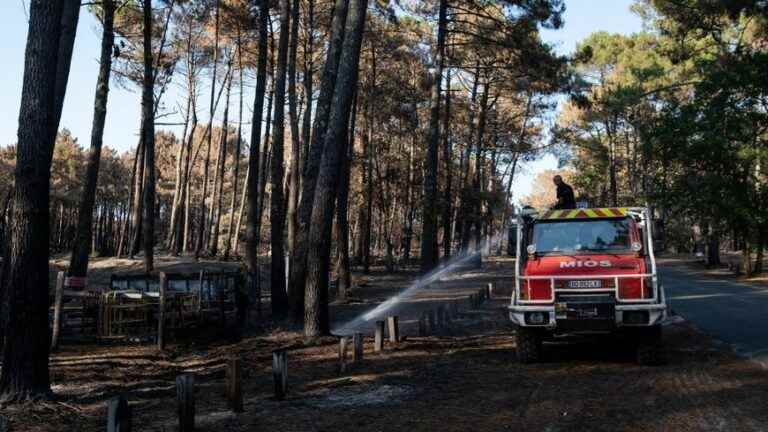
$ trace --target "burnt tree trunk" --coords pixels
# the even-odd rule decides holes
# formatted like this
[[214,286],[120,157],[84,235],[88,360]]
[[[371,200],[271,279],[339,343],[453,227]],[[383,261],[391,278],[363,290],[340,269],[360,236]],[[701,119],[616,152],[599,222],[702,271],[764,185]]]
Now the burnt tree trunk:
[[314,64],[313,60],[314,40],[314,0],[307,0],[307,22],[304,51],[304,64],[303,79],[305,102],[304,112],[302,120],[302,136],[303,152],[301,160],[301,166],[302,176],[305,176],[306,166],[306,162],[308,158],[311,136],[311,129],[313,82]]
[[77,27],[79,22],[79,17],[81,0],[62,0],[61,30],[58,48],[54,110],[54,114],[51,133],[54,140],[57,134],[60,120],[62,114],[70,69]]
[[114,20],[115,6],[113,0],[102,1],[103,25],[99,72],[95,95],[93,123],[91,137],[91,142],[86,171],[86,177],[78,215],[77,230],[74,243],[69,270],[70,276],[84,277],[87,273],[89,255],[91,251],[92,224],[95,198],[98,181],[99,169],[105,124],[114,41]]
[[50,332],[48,319],[49,297],[49,200],[51,163],[55,141],[55,132],[58,128],[56,110],[58,56],[62,23],[62,1],[31,0],[30,5],[28,30],[16,153],[17,160],[8,234],[0,278],[3,296],[4,337],[2,372],[0,379],[0,394],[5,401],[17,401],[48,396],[51,390],[48,360],[50,345]]
[[330,333],[330,324],[328,308],[328,270],[330,266],[332,227],[335,200],[338,192],[338,182],[342,159],[346,159],[347,129],[351,107],[357,82],[360,53],[367,9],[367,0],[351,0],[338,72],[324,144],[320,169],[314,196],[309,239],[309,253],[307,257],[307,271],[304,333],[305,337],[311,338]]
[[453,200],[452,196],[453,192],[453,152],[450,129],[451,119],[451,103],[452,99],[451,90],[451,75],[449,69],[446,81],[447,90],[446,93],[445,110],[443,126],[443,161],[445,173],[445,189],[444,191],[442,221],[443,227],[443,255],[446,260],[450,258],[452,251],[452,228]]
[[212,146],[213,124],[216,106],[215,105],[215,95],[219,46],[219,0],[216,0],[215,5],[214,31],[213,68],[211,86],[209,133],[207,141],[206,156],[204,160],[202,191],[200,201],[200,223],[198,227],[198,236],[194,255],[199,256],[204,248],[207,220],[205,199],[207,199],[208,179],[210,163],[210,158]]
[[474,199],[473,214],[475,245],[474,247],[476,252],[481,252],[482,244],[483,214],[483,201],[481,198],[483,190],[483,163],[484,141],[488,112],[488,102],[490,90],[490,83],[486,81],[480,103],[480,112],[478,117],[477,130],[477,135],[475,148],[476,152],[475,157],[475,176],[473,182],[473,191]]
[[437,236],[438,222],[437,216],[438,212],[438,150],[440,142],[440,119],[441,85],[444,60],[444,54],[447,4],[447,0],[440,0],[437,41],[435,56],[435,64],[433,68],[432,84],[430,100],[430,117],[427,141],[427,149],[424,184],[424,196],[422,216],[421,261],[421,271],[425,273],[435,268],[439,263],[439,253]]
[[349,219],[348,215],[351,167],[354,154],[354,147],[355,125],[357,110],[357,95],[355,92],[355,96],[349,123],[349,133],[345,135],[347,148],[346,157],[341,160],[339,187],[337,202],[338,210],[336,217],[336,227],[338,258],[337,262],[338,288],[338,292],[337,297],[341,300],[346,300],[351,290],[351,273],[349,243]]
[[[237,34],[237,46],[238,66],[240,90],[238,113],[238,123],[237,134],[232,181],[232,191],[230,207],[227,234],[224,245],[224,260],[229,258],[231,251],[235,217],[235,208],[237,200],[238,190],[239,174],[242,140],[242,125],[243,103],[244,86],[243,75],[242,48],[242,44],[240,32],[240,28],[238,25]],[[238,221],[238,231],[239,229],[239,219]]]
[[299,19],[299,0],[293,0],[291,11],[290,42],[288,60],[288,85],[289,119],[291,135],[291,156],[288,181],[287,224],[287,251],[290,256],[294,255],[297,233],[297,211],[299,195],[300,157],[301,153],[297,91],[296,80],[296,71]]
[[258,31],[257,79],[253,106],[251,140],[249,152],[247,187],[248,214],[249,216],[246,227],[246,262],[250,283],[248,292],[251,304],[255,304],[256,296],[261,295],[255,290],[258,286],[256,282],[259,273],[258,264],[258,252],[260,228],[259,189],[259,177],[260,153],[262,118],[266,86],[267,68],[269,7],[269,0],[261,0],[259,6]]
[[275,84],[275,99],[274,106],[271,172],[270,226],[271,254],[271,297],[272,313],[274,317],[279,318],[284,317],[288,308],[288,298],[286,292],[284,246],[285,221],[283,184],[284,176],[284,149],[286,82],[286,72],[288,51],[290,16],[290,7],[289,0],[280,0],[280,31],[278,43]]
[[[214,184],[215,185],[214,198],[211,209],[211,230],[210,255],[215,257],[218,253],[218,249],[220,225],[223,201],[223,190],[226,160],[227,158],[227,147],[229,127],[228,128],[229,116],[229,109],[232,79],[229,79],[226,84],[226,93],[224,113],[222,129],[220,140],[217,167]],[[231,73],[232,62],[230,57],[229,70]]]
[[155,133],[154,122],[154,78],[152,56],[152,17],[151,0],[144,0],[143,26],[144,44],[144,76],[142,96],[142,133],[144,142],[146,181],[143,196],[143,206],[144,266],[145,272],[150,273],[154,268],[154,257],[155,193],[154,137]]
[[301,197],[297,214],[298,222],[298,233],[295,252],[291,260],[289,291],[292,313],[294,321],[301,322],[304,316],[304,308],[306,272],[306,264],[308,249],[308,238],[316,184],[323,151],[324,139],[329,117],[344,36],[344,28],[347,17],[348,0],[335,0],[329,45],[325,64],[320,84],[320,93],[316,104],[311,144],[305,166]]

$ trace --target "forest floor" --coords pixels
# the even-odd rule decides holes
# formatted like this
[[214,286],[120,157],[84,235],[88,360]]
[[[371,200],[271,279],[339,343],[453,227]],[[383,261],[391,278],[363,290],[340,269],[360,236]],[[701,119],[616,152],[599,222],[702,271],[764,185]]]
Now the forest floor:
[[[676,431],[763,430],[768,421],[768,374],[759,364],[737,357],[728,347],[715,342],[682,319],[666,327],[664,335],[668,364],[653,368],[636,365],[631,354],[603,340],[546,346],[546,362],[526,366],[516,362],[514,333],[505,315],[511,261],[495,260],[483,270],[461,272],[405,300],[411,306],[399,308],[405,340],[374,354],[371,337],[367,339],[364,362],[339,374],[336,338],[329,338],[304,346],[299,333],[290,328],[264,328],[236,343],[218,339],[175,340],[163,354],[150,345],[66,345],[50,359],[56,401],[1,407],[0,412],[17,431],[104,430],[106,400],[118,394],[126,395],[133,409],[135,431],[170,431],[176,429],[174,379],[180,373],[196,374],[197,431],[239,431],[262,430],[296,431],[409,430],[415,431],[514,430],[541,431]],[[463,297],[490,280],[501,281],[491,301],[476,309],[464,308],[462,318],[453,320],[449,331],[439,336],[415,337],[414,317],[437,302]],[[355,275],[359,287],[351,304],[334,304],[333,311],[338,326],[408,286],[415,272],[389,274],[380,269],[368,276]],[[224,363],[232,354],[243,357],[245,412],[235,415],[226,408]],[[286,400],[277,402],[272,395],[271,350],[289,345],[289,388]]]

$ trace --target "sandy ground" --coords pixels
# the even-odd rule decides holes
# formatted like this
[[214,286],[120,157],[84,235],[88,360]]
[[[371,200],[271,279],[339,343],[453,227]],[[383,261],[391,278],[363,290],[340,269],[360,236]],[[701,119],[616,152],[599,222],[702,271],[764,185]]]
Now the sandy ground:
[[[416,338],[413,317],[441,301],[471,293],[489,280],[508,276],[510,263],[501,261],[483,271],[461,273],[409,299],[398,313],[403,314],[405,341],[373,354],[371,337],[367,342],[364,362],[342,374],[337,371],[337,340],[329,338],[307,347],[292,329],[270,328],[236,343],[225,342],[223,337],[176,340],[164,354],[147,345],[66,346],[50,360],[57,401],[4,407],[0,411],[20,431],[104,430],[106,399],[124,393],[134,409],[134,431],[175,431],[174,379],[179,373],[190,372],[196,374],[197,424],[200,431],[235,431],[258,430],[301,431],[399,430],[427,431],[504,430],[551,431],[753,431],[767,430],[768,373],[757,364],[740,358],[683,322],[666,327],[664,336],[669,364],[654,368],[635,365],[632,355],[618,344],[604,339],[546,347],[546,361],[532,366],[516,363],[514,333],[503,312],[508,301],[499,290],[494,300],[475,310],[465,309],[462,319],[454,320],[447,335]],[[414,275],[408,273],[388,275],[381,272],[358,280],[362,286],[354,295],[356,302],[332,307],[338,323],[343,323],[408,286]],[[233,414],[226,410],[224,364],[228,356],[241,355],[244,362],[245,413]],[[292,345],[289,355],[289,394],[284,402],[272,398],[271,350]]]

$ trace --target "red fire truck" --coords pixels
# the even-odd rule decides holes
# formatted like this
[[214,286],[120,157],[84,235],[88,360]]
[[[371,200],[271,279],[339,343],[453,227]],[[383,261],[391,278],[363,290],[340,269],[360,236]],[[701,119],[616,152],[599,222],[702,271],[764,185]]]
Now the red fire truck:
[[516,328],[518,357],[524,363],[538,362],[542,355],[542,343],[547,340],[558,340],[566,336],[590,334],[613,334],[632,344],[636,350],[638,361],[643,364],[656,364],[660,362],[661,324],[667,314],[664,290],[660,283],[655,262],[651,213],[645,208],[585,208],[569,210],[556,210],[539,213],[530,208],[519,212],[517,220],[517,257],[515,271],[515,288],[509,308],[509,315]]

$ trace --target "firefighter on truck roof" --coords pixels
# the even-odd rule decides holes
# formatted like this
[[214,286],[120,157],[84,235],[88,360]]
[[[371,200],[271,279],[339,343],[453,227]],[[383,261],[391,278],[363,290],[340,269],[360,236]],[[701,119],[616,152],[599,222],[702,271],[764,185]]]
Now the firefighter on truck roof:
[[556,210],[569,209],[575,209],[576,207],[575,199],[573,190],[571,186],[564,182],[560,174],[553,177],[553,181],[556,187],[557,204],[552,208]]

